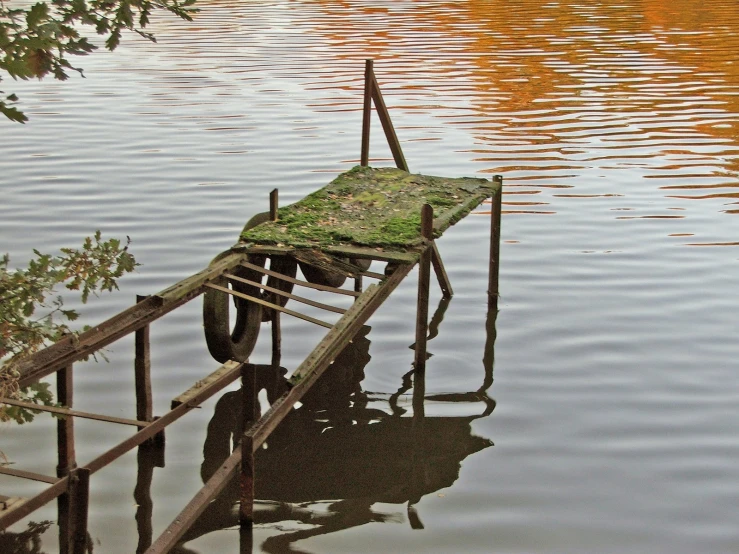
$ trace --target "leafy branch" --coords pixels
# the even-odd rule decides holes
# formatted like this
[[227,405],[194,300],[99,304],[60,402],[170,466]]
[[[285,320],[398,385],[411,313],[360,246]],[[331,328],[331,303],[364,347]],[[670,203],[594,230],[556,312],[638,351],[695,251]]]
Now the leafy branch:
[[[97,48],[79,31],[79,27],[91,27],[96,34],[106,36],[105,47],[111,51],[118,47],[123,31],[131,31],[153,42],[156,38],[144,30],[149,23],[151,15],[156,11],[165,11],[190,22],[197,10],[194,6],[195,0],[52,0],[48,2],[38,2],[29,8],[14,8],[6,6],[5,0],[0,0],[0,72],[5,72],[14,79],[42,78],[50,74],[57,80],[69,79],[69,72],[74,71],[83,76],[82,69],[72,65],[67,56],[87,55]],[[12,121],[24,123],[28,118],[14,106],[18,101],[18,96],[0,91],[0,112]]]
[[130,242],[128,236],[125,245],[118,239],[102,240],[100,230],[92,237],[87,237],[80,249],[62,248],[62,255],[53,256],[34,250],[35,258],[29,262],[27,268],[9,269],[10,258],[7,254],[0,258],[0,364],[0,396],[18,395],[16,364],[19,360],[58,340],[64,335],[73,332],[68,324],[78,319],[79,313],[73,309],[65,309],[62,296],[56,293],[56,288],[61,285],[72,291],[79,291],[81,303],[87,303],[90,294],[96,295],[101,291],[112,291],[118,289],[118,279],[139,265],[128,249]]

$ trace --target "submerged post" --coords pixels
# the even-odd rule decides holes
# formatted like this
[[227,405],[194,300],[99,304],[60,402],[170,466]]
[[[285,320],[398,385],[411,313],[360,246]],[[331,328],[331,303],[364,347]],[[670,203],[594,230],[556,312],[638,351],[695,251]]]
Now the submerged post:
[[75,469],[71,474],[70,485],[70,495],[72,498],[73,514],[72,518],[73,522],[72,543],[72,554],[86,554],[88,550],[88,535],[87,531],[88,525],[89,501],[89,480],[91,472],[89,468],[84,467]]
[[[135,371],[136,411],[137,420],[150,422],[153,421],[153,407],[151,382],[150,339],[149,325],[147,324],[135,331],[135,361],[134,365]],[[137,295],[137,304],[147,299],[148,296]]]
[[417,303],[417,312],[414,368],[416,372],[424,372],[427,354],[428,311],[430,280],[431,263],[433,243],[433,208],[428,204],[424,204],[421,213],[421,235],[429,242],[425,247],[419,262],[419,279]]
[[501,215],[502,208],[501,204],[503,176],[499,175],[495,175],[492,180],[499,187],[491,201],[491,231],[490,246],[489,269],[488,301],[489,306],[497,309],[499,293],[499,277],[500,243]]
[[[72,416],[68,415],[57,418],[58,462],[56,470],[59,478],[63,477],[76,468],[74,433],[74,424]],[[57,501],[58,509],[59,541],[59,548],[60,554],[71,554],[72,534],[74,525],[72,519],[72,503],[71,496],[68,492],[59,496]],[[73,365],[69,364],[57,372],[57,398],[59,403],[68,408],[73,408]]]

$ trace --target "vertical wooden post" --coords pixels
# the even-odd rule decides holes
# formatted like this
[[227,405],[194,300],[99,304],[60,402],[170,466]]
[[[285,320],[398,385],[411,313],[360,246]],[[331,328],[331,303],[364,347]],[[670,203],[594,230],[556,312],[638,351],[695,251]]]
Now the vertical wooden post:
[[91,473],[89,468],[82,467],[74,470],[70,475],[70,479],[73,514],[74,529],[72,534],[73,538],[72,551],[73,554],[86,554],[87,550],[88,542],[87,538],[89,502],[89,478]]
[[[361,275],[357,275],[354,280],[354,291],[357,292],[362,292],[363,288],[363,279]],[[359,297],[355,297],[355,302],[356,300]]]
[[414,368],[416,372],[424,372],[427,354],[426,349],[427,344],[429,295],[433,232],[433,208],[428,204],[423,205],[421,215],[421,234],[428,242],[421,256],[419,264],[419,279],[417,305],[416,334]]
[[242,364],[241,373],[242,395],[242,405],[243,409],[240,433],[242,433],[250,427],[259,418],[260,414],[258,401],[256,381],[256,366],[252,364]]
[[280,312],[274,309],[271,318],[272,355],[272,366],[278,368],[281,362],[281,325]]
[[374,78],[373,65],[373,60],[366,60],[365,65],[365,81],[363,105],[362,134],[360,166],[368,166],[369,145],[370,137],[372,90]]
[[[76,468],[76,463],[74,433],[74,422],[72,416],[62,416],[57,419],[58,456],[57,477],[63,477]],[[72,501],[70,493],[66,492],[58,497],[57,503],[58,507],[59,545],[60,554],[71,554],[73,537],[72,536],[74,525],[72,519]],[[73,408],[73,368],[71,364],[57,371],[57,402],[68,408]]]
[[[73,416],[61,416],[57,420],[58,455],[57,476],[62,477],[68,474],[70,470],[76,468],[75,452],[74,429]],[[57,371],[57,401],[67,408],[73,408],[73,367],[71,364]]]
[[242,527],[251,528],[253,524],[254,483],[254,461],[253,438],[245,432],[241,440],[241,449],[242,455],[240,481],[241,498],[240,509],[240,523]]
[[[138,420],[150,422],[153,421],[153,407],[151,381],[150,340],[149,325],[146,325],[135,331],[135,381],[136,403],[136,416]],[[137,295],[137,304],[148,298],[146,296]]]
[[491,200],[491,230],[490,247],[489,270],[488,301],[489,306],[497,309],[499,293],[499,277],[501,212],[502,208],[501,203],[503,179],[501,175],[494,175],[493,182],[500,187]]
[[277,187],[271,191],[270,196],[270,221],[278,221],[278,197],[279,193]]

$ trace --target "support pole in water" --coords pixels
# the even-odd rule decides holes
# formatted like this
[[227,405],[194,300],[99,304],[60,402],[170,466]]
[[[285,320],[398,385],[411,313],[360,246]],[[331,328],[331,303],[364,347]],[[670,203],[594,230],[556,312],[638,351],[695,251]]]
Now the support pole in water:
[[417,373],[424,371],[427,356],[428,310],[430,281],[431,261],[433,253],[433,208],[428,204],[424,204],[421,213],[421,233],[424,239],[428,241],[419,261],[419,279],[417,303],[417,315],[414,368]]
[[[135,363],[134,361],[135,375],[136,409],[136,420],[149,422],[153,421],[153,407],[151,382],[150,339],[150,331],[148,323],[135,331]],[[147,299],[147,296],[137,295],[137,304]]]
[[[76,468],[73,416],[69,415],[57,419],[58,460],[57,469],[57,476],[61,478],[67,475]],[[72,533],[73,529],[71,497],[69,493],[64,493],[58,497],[59,554],[70,554],[72,550]],[[56,375],[57,381],[57,398],[60,403],[67,408],[72,409],[73,405],[73,365],[70,364],[59,370]]]
[[495,175],[492,180],[498,186],[498,190],[491,200],[491,228],[489,270],[488,301],[489,307],[497,309],[498,305],[499,289],[499,276],[501,221],[501,208],[502,187],[503,179],[501,175]]

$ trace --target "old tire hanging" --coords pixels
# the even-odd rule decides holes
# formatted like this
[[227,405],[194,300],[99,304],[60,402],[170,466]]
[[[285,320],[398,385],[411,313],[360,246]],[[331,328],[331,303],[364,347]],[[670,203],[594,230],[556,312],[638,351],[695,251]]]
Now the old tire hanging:
[[[233,296],[237,312],[233,331],[230,330],[229,308],[232,296],[224,292],[208,288],[204,291],[203,312],[203,321],[206,341],[209,351],[215,360],[221,363],[231,360],[239,362],[246,362],[253,350],[258,336],[262,320],[262,306],[239,297]],[[233,291],[260,298],[260,288],[220,276],[211,283],[227,288],[230,282]],[[238,266],[230,272],[237,276],[261,283],[262,274],[254,270]],[[249,257],[249,262],[264,266],[264,258]]]
[[[270,270],[280,274],[291,278],[295,278],[297,273],[297,261],[293,258],[289,256],[272,256],[270,259]],[[270,275],[266,283],[267,286],[280,290],[288,294],[292,292],[294,285],[293,283]],[[262,293],[262,298],[267,301],[283,307],[287,304],[288,298],[284,296],[264,290]],[[273,310],[268,308],[263,310],[262,321],[271,321]]]

